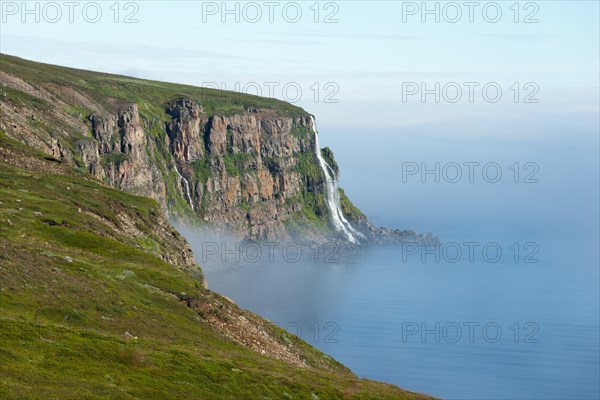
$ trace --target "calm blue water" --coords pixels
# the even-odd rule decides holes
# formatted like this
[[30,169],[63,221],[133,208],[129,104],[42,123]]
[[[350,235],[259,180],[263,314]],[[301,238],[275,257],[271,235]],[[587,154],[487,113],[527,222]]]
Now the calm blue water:
[[[599,373],[598,140],[593,130],[573,136],[550,134],[536,137],[451,135],[446,137],[412,129],[408,132],[382,132],[369,136],[371,146],[362,145],[364,139],[359,132],[322,134],[323,145],[333,146],[344,175],[342,185],[354,200],[376,224],[435,232],[446,244],[445,253],[417,254],[406,248],[374,248],[349,260],[331,263],[291,262],[278,257],[276,262],[222,264],[199,259],[205,270],[211,288],[234,299],[239,305],[274,321],[344,363],[360,376],[390,382],[408,389],[451,399],[599,399]],[[402,161],[427,162],[498,162],[506,178],[493,185],[480,179],[472,183],[423,182],[418,178],[402,182]],[[538,183],[514,183],[509,167],[514,163],[536,162]],[[192,243],[198,259],[202,253],[200,233],[184,232]],[[465,242],[478,242],[471,260]],[[464,253],[457,258],[457,247]],[[503,255],[495,257],[499,247]]]

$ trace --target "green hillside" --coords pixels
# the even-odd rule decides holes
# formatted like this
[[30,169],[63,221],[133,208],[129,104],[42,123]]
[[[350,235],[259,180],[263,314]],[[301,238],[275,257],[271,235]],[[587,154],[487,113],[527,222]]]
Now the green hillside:
[[[203,288],[201,270],[188,262],[180,250],[188,245],[163,219],[156,201],[114,190],[2,134],[0,138],[0,222],[0,398],[13,399],[181,399],[420,399],[426,397],[406,392],[393,386],[359,379],[343,366],[312,347],[257,316],[240,309],[220,296]],[[236,320],[249,320],[249,327],[256,327],[269,339],[264,342],[268,354],[283,348],[298,356],[298,362],[286,360],[286,353],[279,357],[269,357],[238,343],[240,334],[254,340],[250,329],[236,332]]]
[[[157,115],[164,115],[164,108],[152,108],[156,105],[162,106],[173,99],[174,94],[191,99],[203,105],[208,114],[230,114],[243,112],[249,107],[274,109],[282,116],[295,116],[308,114],[303,109],[280,100],[236,92],[179,84],[147,80],[111,74],[82,70],[35,62],[6,54],[1,54],[0,61],[0,70],[9,74],[20,78],[35,87],[41,87],[42,83],[46,85],[50,82],[62,87],[71,87],[76,91],[87,95],[108,109],[115,108],[115,103],[106,100],[112,98],[134,103],[145,103],[150,108],[145,110],[148,115],[153,112]],[[68,92],[62,94],[68,98]]]

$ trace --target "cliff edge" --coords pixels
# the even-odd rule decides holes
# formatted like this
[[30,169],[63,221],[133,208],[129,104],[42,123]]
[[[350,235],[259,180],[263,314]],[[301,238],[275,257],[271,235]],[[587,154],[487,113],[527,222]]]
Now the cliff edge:
[[[409,231],[382,230],[374,227],[341,190],[330,191],[328,185],[339,177],[339,169],[330,149],[317,150],[316,130],[313,117],[302,109],[278,100],[205,88],[158,82],[42,64],[2,54],[0,70],[2,129],[8,136],[41,151],[81,172],[85,172],[115,188],[156,200],[169,217],[192,224],[203,224],[251,240],[287,240],[294,238],[322,241],[336,238],[344,242],[351,238],[336,223],[336,218],[346,220],[358,241],[388,242],[406,239],[421,240],[426,238]],[[339,212],[332,205],[332,197],[337,197]],[[326,161],[327,168],[320,166],[319,155]]]

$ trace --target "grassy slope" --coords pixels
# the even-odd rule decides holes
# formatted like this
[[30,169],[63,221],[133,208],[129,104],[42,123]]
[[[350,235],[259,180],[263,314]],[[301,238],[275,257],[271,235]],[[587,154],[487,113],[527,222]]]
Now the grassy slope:
[[[108,109],[112,109],[115,105],[106,101],[110,97],[148,106],[147,111],[156,115],[164,115],[164,109],[152,109],[153,106],[162,106],[173,99],[175,95],[192,99],[203,105],[209,115],[216,114],[224,115],[244,112],[247,107],[275,109],[280,115],[287,116],[307,115],[303,109],[283,101],[229,91],[225,91],[179,84],[147,80],[111,74],[88,71],[35,62],[4,54],[0,54],[0,70],[17,77],[35,86],[42,83],[46,84],[50,82],[69,87],[86,94]],[[141,107],[139,112],[144,113],[146,107]]]
[[[333,373],[310,367],[297,369],[284,362],[268,358],[226,339],[183,301],[189,294],[200,293],[208,299],[210,295],[191,274],[163,261],[153,253],[166,244],[153,232],[158,205],[152,200],[127,194],[107,187],[85,176],[73,172],[0,133],[0,333],[0,398],[90,399],[97,398],[125,399],[130,398],[264,399],[271,398],[311,399],[313,393],[320,399],[343,399],[425,398],[388,385],[358,379],[341,366]],[[144,234],[144,240],[129,235],[120,216],[126,214]],[[307,357],[327,357],[305,344]],[[126,330],[140,339],[125,339]]]

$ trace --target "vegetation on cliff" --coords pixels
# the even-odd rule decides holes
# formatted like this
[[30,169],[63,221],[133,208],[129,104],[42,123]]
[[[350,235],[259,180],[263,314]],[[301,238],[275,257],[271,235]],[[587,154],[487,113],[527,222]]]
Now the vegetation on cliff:
[[[74,103],[77,92],[87,94],[98,103],[109,109],[116,110],[119,105],[110,99],[115,99],[129,103],[146,103],[148,111],[147,115],[160,116],[165,112],[160,107],[173,100],[173,94],[177,92],[179,96],[191,99],[202,105],[210,114],[231,115],[244,112],[248,108],[266,108],[274,110],[280,115],[293,117],[307,114],[301,108],[280,100],[236,92],[220,90],[209,88],[155,81],[97,72],[76,69],[35,62],[8,55],[1,54],[1,71],[19,77],[31,85],[33,90],[44,88],[46,83],[51,82],[60,87],[74,89],[61,95],[72,96]],[[92,110],[81,107],[78,111],[84,114]]]

